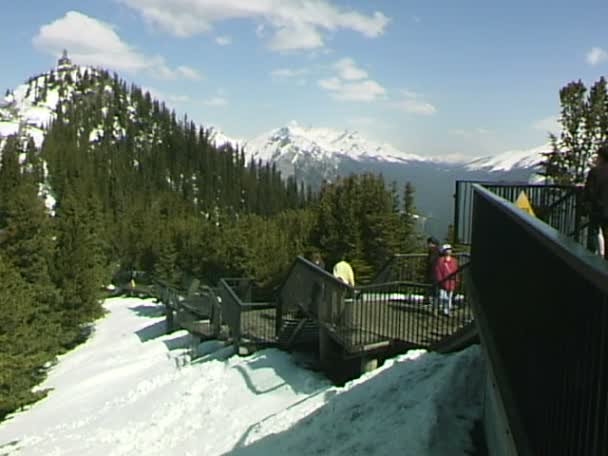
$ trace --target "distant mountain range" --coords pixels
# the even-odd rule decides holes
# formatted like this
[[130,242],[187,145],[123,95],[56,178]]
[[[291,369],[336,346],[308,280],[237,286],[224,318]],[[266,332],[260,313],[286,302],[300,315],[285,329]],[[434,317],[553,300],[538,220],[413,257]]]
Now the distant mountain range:
[[[537,164],[542,160],[542,152],[549,151],[549,146],[545,145],[528,150],[508,151],[495,156],[458,161],[435,157],[426,157],[402,152],[390,144],[373,142],[354,131],[323,128],[305,128],[294,122],[247,140],[236,140],[212,127],[207,130],[212,143],[220,148],[229,144],[244,150],[249,158],[274,163],[284,177],[295,176],[297,180],[318,189],[323,181],[334,182],[338,176],[364,172],[381,173],[388,182],[396,181],[401,188],[408,180],[416,187],[416,204],[425,222],[424,231],[440,236],[444,236],[451,218],[454,185],[456,180],[508,180],[527,181],[534,176]],[[5,136],[17,133],[33,138],[37,147],[42,144],[46,128],[56,115],[56,110],[62,100],[77,96],[66,81],[93,76],[98,69],[72,65],[64,65],[32,78],[13,90],[8,90],[0,105],[0,147]],[[50,82],[61,78],[63,91],[49,90]]]
[[416,205],[422,216],[423,228],[426,232],[442,237],[446,234],[448,225],[452,222],[453,196],[456,180],[512,181],[525,182],[536,180],[538,167],[543,158],[542,153],[551,149],[548,144],[528,150],[507,151],[496,156],[461,160],[445,159],[441,157],[426,157],[401,152],[390,144],[374,142],[353,131],[345,130],[341,131],[325,128],[307,128],[294,123],[287,126],[272,130],[249,141],[238,142],[249,157],[274,163],[284,176],[293,176],[317,189],[323,181],[335,181],[338,176],[364,172],[381,173],[387,182],[396,181],[400,190],[407,181],[411,182],[416,189]]

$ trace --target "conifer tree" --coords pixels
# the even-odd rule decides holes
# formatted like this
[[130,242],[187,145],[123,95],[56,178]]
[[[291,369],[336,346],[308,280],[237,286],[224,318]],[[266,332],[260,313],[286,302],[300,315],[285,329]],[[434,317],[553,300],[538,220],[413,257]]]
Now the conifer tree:
[[99,301],[99,294],[105,278],[105,261],[93,213],[87,209],[84,201],[80,201],[69,191],[61,201],[57,210],[56,221],[57,245],[54,274],[56,283],[61,293],[62,299],[62,324],[67,339],[78,339],[81,325],[101,315],[101,307]]
[[30,285],[24,280],[18,270],[0,253],[0,323],[0,390],[0,422],[8,413],[45,395],[44,391],[32,392],[32,388],[43,379],[45,363],[52,360],[58,351],[59,344],[56,336],[59,334],[58,327],[41,312]]
[[599,146],[608,142],[608,98],[606,82],[603,77],[593,85],[588,93],[586,88],[582,81],[571,82],[560,90],[561,115],[560,120],[562,131],[559,138],[553,134],[549,135],[553,150],[547,154],[543,165],[545,169],[544,174],[556,183],[563,184],[577,184],[584,183],[587,170],[592,165],[595,152]]

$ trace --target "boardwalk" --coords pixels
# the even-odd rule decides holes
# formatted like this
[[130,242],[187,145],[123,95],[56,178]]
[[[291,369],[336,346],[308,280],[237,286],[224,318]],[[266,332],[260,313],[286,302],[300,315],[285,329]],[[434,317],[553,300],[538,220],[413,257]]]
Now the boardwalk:
[[395,294],[391,295],[375,293],[361,296],[354,301],[346,299],[340,315],[331,316],[332,323],[328,325],[332,336],[336,339],[351,352],[364,351],[375,348],[379,345],[388,344],[394,341],[402,341],[414,346],[427,347],[452,334],[472,320],[469,309],[456,305],[449,316],[445,315],[435,306],[425,304],[423,296],[417,295],[405,295]]
[[[331,323],[324,324],[332,337],[349,351],[353,353],[370,350],[397,341],[405,342],[413,346],[428,347],[452,334],[472,320],[469,309],[456,304],[450,316],[446,316],[435,306],[425,305],[422,296],[391,295],[375,293],[363,295],[354,301],[346,299],[341,307],[331,317]],[[244,342],[267,343],[275,341],[275,323],[276,313],[275,309],[250,310],[241,314],[241,338]]]

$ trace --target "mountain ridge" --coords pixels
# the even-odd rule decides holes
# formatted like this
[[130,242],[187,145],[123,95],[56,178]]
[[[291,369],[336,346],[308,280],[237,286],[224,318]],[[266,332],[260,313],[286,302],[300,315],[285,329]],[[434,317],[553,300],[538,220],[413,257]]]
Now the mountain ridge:
[[[293,176],[296,181],[318,190],[324,182],[333,182],[339,177],[354,173],[370,172],[383,175],[387,179],[401,185],[410,181],[417,190],[416,196],[418,208],[427,219],[435,219],[438,227],[431,230],[437,235],[448,226],[450,215],[451,197],[455,180],[528,180],[535,172],[547,145],[519,151],[507,151],[492,157],[478,157],[467,161],[429,157],[402,152],[388,143],[371,141],[355,131],[326,128],[307,128],[293,122],[269,131],[249,140],[234,139],[215,127],[206,127],[205,134],[218,150],[229,146],[244,153],[247,159],[272,163],[285,179]],[[96,89],[102,97],[118,96],[114,89],[127,84],[105,70],[63,63],[31,79],[13,90],[9,90],[0,106],[0,147],[5,136],[16,133],[33,138],[37,148],[42,144],[47,127],[56,117],[63,104],[87,94],[87,78],[106,77],[97,81],[106,85]],[[114,125],[110,129],[115,140],[125,137],[128,133],[115,112],[109,119],[107,109],[90,126],[89,143],[103,141],[102,131],[108,131],[108,122]],[[141,137],[130,138],[142,147],[148,142],[159,142],[157,128],[147,124]],[[128,119],[146,123],[143,119],[137,119],[139,106],[126,99],[117,101],[124,108]],[[152,99],[150,94],[142,90],[142,103],[164,106],[164,103]]]
[[[218,147],[231,146],[237,149],[244,149],[250,159],[275,162],[286,177],[298,174],[295,169],[299,161],[312,167],[312,162],[322,160],[326,162],[323,168],[336,170],[341,160],[371,161],[401,164],[415,162],[434,163],[441,167],[461,166],[468,170],[483,170],[491,172],[507,172],[515,168],[534,168],[542,159],[542,152],[549,151],[549,145],[545,144],[522,150],[509,150],[496,155],[469,158],[459,157],[425,156],[404,152],[388,143],[370,140],[355,130],[341,130],[324,127],[304,127],[293,121],[285,125],[260,134],[250,139],[236,139],[212,125],[207,128],[210,140]],[[62,58],[57,66],[46,72],[30,78],[15,89],[9,89],[0,103],[0,139],[19,132],[33,138],[37,147],[41,146],[45,129],[54,118],[57,105],[68,100],[76,94],[69,88],[82,78],[98,76],[103,70],[88,66],[74,65],[68,59]],[[59,82],[69,82],[61,86],[69,89],[63,94],[54,90]]]

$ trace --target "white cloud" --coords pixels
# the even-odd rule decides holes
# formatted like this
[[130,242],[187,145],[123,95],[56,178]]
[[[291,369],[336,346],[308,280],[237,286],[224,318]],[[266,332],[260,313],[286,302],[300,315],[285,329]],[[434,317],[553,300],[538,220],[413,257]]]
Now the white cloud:
[[320,87],[330,92],[333,98],[342,101],[350,101],[371,102],[383,98],[386,94],[386,89],[376,82],[372,80],[368,80],[353,82],[348,82],[336,77],[331,78],[318,81]]
[[315,26],[304,23],[294,23],[287,26],[282,26],[277,29],[270,43],[270,48],[276,51],[285,51],[307,49],[315,49],[323,46],[323,38],[320,32]]
[[334,6],[330,0],[180,0],[178,6],[165,0],[118,0],[140,13],[147,21],[178,37],[187,37],[211,31],[215,23],[235,19],[250,19],[259,22],[256,29],[259,37],[266,36],[266,26],[275,32],[270,39],[269,45],[272,50],[283,51],[318,48],[324,46],[324,34],[342,29],[355,31],[371,39],[382,34],[389,21],[385,15],[379,12],[368,15],[352,10],[348,10]]
[[329,92],[334,99],[342,101],[354,101],[369,102],[376,101],[386,96],[386,89],[377,82],[368,78],[368,74],[357,66],[353,59],[347,58],[343,58],[333,64],[332,68],[336,71],[337,75],[329,78],[319,80],[317,85]]
[[308,82],[306,76],[311,72],[306,68],[280,68],[278,69],[272,70],[270,74],[272,79],[276,81],[293,81],[296,85],[301,86],[305,86]]
[[119,36],[112,25],[75,11],[69,11],[63,17],[41,27],[38,33],[32,40],[34,46],[39,49],[55,56],[59,56],[63,49],[67,49],[73,61],[78,64],[98,66],[134,73],[142,71],[148,71],[164,79],[174,79],[179,77],[194,78],[201,78],[196,71],[188,67],[184,66],[173,69],[169,67],[162,56],[146,56],[124,42]]
[[435,106],[428,102],[422,99],[420,94],[409,90],[400,90],[401,94],[401,99],[390,103],[392,106],[404,112],[420,115],[431,115],[435,114],[437,110]]
[[195,80],[199,80],[202,79],[200,72],[188,66],[183,66],[183,65],[177,67],[176,72],[177,73],[187,79]]
[[597,65],[608,61],[608,51],[598,47],[594,47],[587,53],[586,58],[587,62],[591,65]]
[[203,101],[203,105],[210,107],[224,107],[228,105],[228,101],[223,97],[219,96],[215,96]]
[[220,36],[216,37],[216,43],[221,46],[226,46],[231,44],[232,42],[232,38],[229,36],[227,36],[223,35],[225,36]]
[[308,70],[304,68],[295,69],[289,68],[281,68],[270,71],[271,77],[275,79],[284,79],[297,78],[308,74]]
[[338,71],[339,77],[345,80],[357,80],[366,79],[368,75],[367,72],[357,66],[353,59],[349,58],[343,58],[334,64],[334,68]]
[[475,139],[480,139],[488,136],[492,134],[492,131],[487,129],[481,128],[475,128],[470,130],[460,129],[451,129],[447,132],[454,136],[458,136],[468,140]]
[[541,130],[546,132],[557,133],[561,130],[561,126],[559,122],[559,118],[556,116],[551,116],[539,120],[533,124],[533,129]]
[[354,117],[347,119],[347,122],[352,125],[359,127],[370,127],[376,124],[376,120],[374,118],[366,116],[357,116],[359,117]]

